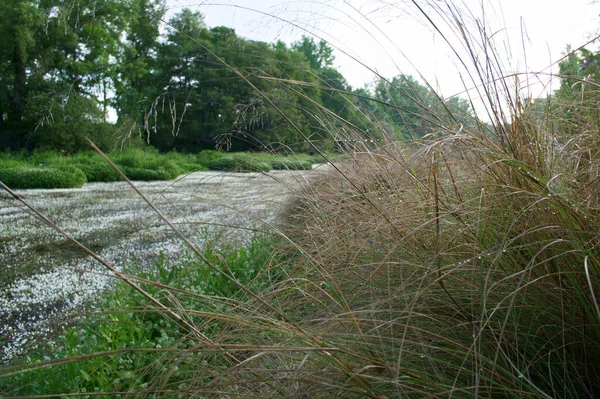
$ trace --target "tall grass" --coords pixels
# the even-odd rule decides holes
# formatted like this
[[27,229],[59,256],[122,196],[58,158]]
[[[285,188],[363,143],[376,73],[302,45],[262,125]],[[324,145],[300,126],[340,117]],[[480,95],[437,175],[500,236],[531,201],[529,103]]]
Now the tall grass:
[[[269,258],[249,285],[238,281],[227,258],[203,259],[213,275],[228,282],[231,292],[197,295],[190,287],[148,282],[161,290],[150,311],[178,325],[178,343],[155,360],[160,369],[139,368],[137,372],[146,376],[145,385],[136,385],[136,396],[343,398],[443,397],[578,398],[600,396],[600,282],[597,123],[585,117],[579,122],[556,119],[562,103],[534,104],[515,93],[512,77],[504,76],[502,65],[483,22],[449,2],[431,2],[415,8],[454,47],[478,94],[489,124],[476,117],[460,128],[452,111],[441,106],[424,116],[436,126],[422,141],[409,144],[391,143],[376,149],[357,146],[318,180],[298,189],[279,225],[273,227],[278,255]],[[346,124],[343,130],[350,140],[363,134]],[[569,136],[560,128],[569,122]]]

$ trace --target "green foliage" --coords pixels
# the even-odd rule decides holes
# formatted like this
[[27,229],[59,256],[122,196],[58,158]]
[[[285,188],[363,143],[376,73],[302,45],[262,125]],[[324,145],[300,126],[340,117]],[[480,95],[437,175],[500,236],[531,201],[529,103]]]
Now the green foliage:
[[600,80],[600,52],[594,52],[584,48],[574,51],[567,47],[567,56],[559,63],[561,82],[560,87],[547,103],[537,102],[539,107],[549,107],[554,117],[554,121],[559,124],[561,130],[564,134],[565,141],[577,135],[584,133],[586,129],[594,129],[599,120],[597,109],[600,102],[600,90],[598,84]]
[[112,153],[112,160],[117,164],[127,177],[133,180],[172,180],[184,172],[175,162],[160,154],[155,150],[149,148],[145,150],[134,148],[130,148],[120,152]]
[[271,165],[267,162],[262,162],[241,154],[234,154],[226,156],[211,161],[207,164],[207,168],[211,170],[233,171],[237,171],[241,172],[246,171],[250,172],[257,171],[267,172],[271,170]]
[[102,122],[102,113],[93,99],[74,94],[67,98],[55,95],[40,95],[28,102],[28,111],[36,117],[31,120],[32,126],[38,125],[28,136],[28,140],[35,148],[43,150],[54,150],[66,153],[72,153],[89,148],[88,138],[105,151],[109,150],[113,145],[111,134],[111,126]]
[[[195,155],[174,152],[162,153],[151,147],[143,148],[129,148],[123,151],[115,151],[108,156],[126,176],[133,180],[149,181],[156,180],[171,180],[183,174],[208,169],[234,171],[268,171],[272,169],[309,170],[314,162],[322,162],[319,158],[306,155],[295,155],[287,157],[264,153],[230,153],[208,150]],[[61,156],[53,151],[37,151],[32,154],[22,153],[0,154],[0,175],[8,180],[4,182],[14,188],[56,188],[79,187],[86,182],[112,182],[121,180],[119,174],[95,151],[85,151],[67,156]],[[28,180],[21,182],[17,180],[26,177]]]
[[213,150],[204,150],[196,154],[196,159],[199,164],[205,167],[210,163],[210,162],[223,157],[227,155],[227,153]]
[[380,115],[385,117],[388,121],[390,127],[397,137],[410,140],[411,139],[419,138],[431,132],[432,127],[428,122],[428,112],[437,102],[437,97],[426,87],[421,84],[411,76],[400,75],[395,77],[389,82],[382,80],[379,81],[375,89],[375,98],[380,101],[384,102],[389,106],[384,109],[380,108],[383,113]]
[[41,361],[59,359],[99,352],[117,351],[116,355],[94,356],[82,361],[44,367],[0,380],[0,386],[6,394],[25,395],[54,394],[74,391],[83,392],[110,392],[128,390],[142,390],[149,380],[146,373],[156,360],[160,360],[160,349],[173,348],[178,338],[176,329],[163,319],[149,320],[147,312],[140,312],[139,301],[130,289],[119,283],[114,290],[112,297],[107,296],[99,303],[103,308],[109,310],[105,313],[91,314],[69,329],[49,348],[38,353],[32,353],[26,359],[29,364]]
[[0,180],[10,188],[18,189],[39,188],[77,188],[82,186],[86,181],[86,175],[79,169],[75,167],[64,166],[59,168],[55,167],[42,167],[20,166],[16,166],[10,168],[0,169]]
[[198,161],[197,157],[192,154],[185,154],[172,151],[162,155],[167,159],[173,163],[180,169],[181,173],[188,173],[204,169]]
[[[137,87],[133,84],[131,75],[122,70],[117,71],[115,65],[122,67],[132,65],[135,60],[127,58],[129,45],[123,38],[140,42],[142,35],[146,42],[153,41],[140,33],[140,26],[152,19],[158,37],[158,18],[161,12],[150,12],[160,10],[162,1],[141,0],[133,2],[123,2],[116,0],[85,0],[67,4],[58,0],[40,1],[11,1],[1,2],[0,11],[5,17],[0,25],[0,32],[9,44],[0,51],[0,143],[5,148],[19,149],[25,146],[73,152],[85,147],[84,137],[90,137],[103,149],[108,150],[113,144],[111,127],[107,122],[107,114],[111,100],[107,93],[116,89],[117,99],[123,87],[122,80],[129,84],[129,92],[133,93]],[[147,20],[141,21],[143,15]]]
[[[163,284],[183,289],[190,293],[214,296],[233,297],[239,290],[239,286],[242,285],[253,290],[258,290],[265,287],[269,281],[282,277],[269,270],[268,282],[262,273],[267,272],[267,268],[277,241],[273,238],[254,236],[247,245],[236,248],[227,243],[220,243],[218,246],[214,245],[215,240],[211,239],[204,250],[204,256],[214,265],[220,268],[224,273],[218,272],[204,264],[195,254],[189,253],[179,259],[177,263],[167,262],[162,256],[156,263],[156,275],[143,276],[150,280],[155,280]],[[155,286],[147,285],[148,292],[159,291]]]
[[[165,366],[170,360],[173,352],[187,350],[193,341],[185,339],[183,329],[146,306],[143,298],[126,284],[119,282],[98,304],[102,312],[88,314],[70,328],[50,347],[28,356],[22,371],[0,379],[0,391],[8,395],[49,395],[70,392],[141,392],[153,382],[165,374]],[[168,262],[162,255],[157,261],[155,269],[142,274],[147,280],[159,282],[165,286],[160,287],[150,284],[142,284],[143,288],[169,306],[166,294],[169,290],[183,289],[190,293],[234,297],[240,288],[229,279],[209,268],[193,255],[188,255],[175,263]],[[246,247],[236,248],[226,245],[217,250],[211,243],[204,253],[209,261],[224,268],[237,282],[254,290],[261,289],[277,276],[265,273],[271,254],[272,240],[255,236]],[[180,370],[168,369],[172,380],[182,380],[199,365],[182,364]],[[36,362],[63,359],[83,355],[84,359],[64,362],[60,361],[54,365],[35,367]],[[198,306],[198,299],[192,295],[182,299],[182,306]],[[117,353],[101,355],[109,351],[117,351]],[[95,356],[84,356],[91,353],[100,353]]]
[[179,175],[168,170],[160,168],[161,169],[136,168],[125,166],[120,168],[123,173],[131,180],[147,181],[162,180],[169,180],[174,178]]
[[26,163],[19,154],[10,155],[6,153],[0,153],[0,170],[5,169],[7,169],[26,165]]
[[272,169],[277,170],[308,170],[312,169],[312,162],[304,160],[293,159],[283,158],[279,158],[272,161],[271,164]]
[[306,155],[294,155],[286,156],[267,153],[226,153],[210,152],[204,155],[202,152],[198,155],[206,165],[208,169],[214,170],[237,171],[260,171],[267,172],[272,169],[275,170],[308,170],[312,169],[312,164],[322,162],[321,157],[313,157]]
[[98,154],[92,151],[84,151],[76,154],[70,157],[70,161],[73,165],[82,170],[85,174],[88,182],[110,182],[119,181],[122,179],[115,170]]
[[[164,0],[136,0],[128,2],[113,0],[87,0],[65,6],[57,0],[42,3],[9,1],[2,4],[2,11],[16,24],[0,24],[0,31],[13,40],[0,53],[0,89],[0,144],[4,148],[23,148],[50,149],[71,153],[87,148],[86,138],[91,138],[105,152],[130,139],[134,132],[140,133],[160,150],[197,151],[220,147],[235,151],[290,148],[297,152],[311,149],[305,137],[329,150],[334,147],[332,138],[323,130],[326,125],[336,124],[363,131],[368,129],[370,117],[355,108],[358,101],[342,75],[333,66],[332,48],[325,42],[306,37],[289,48],[282,41],[273,45],[239,38],[232,29],[221,27],[207,28],[202,14],[185,8],[171,18],[169,27],[161,39],[159,24],[165,13]],[[118,129],[106,121],[111,106],[117,112]],[[247,79],[268,97],[268,102],[243,80]],[[240,77],[232,67],[245,77]],[[103,179],[111,178],[105,173]]]
[[310,67],[316,70],[331,67],[335,58],[333,55],[333,50],[324,40],[320,40],[317,45],[312,37],[303,36],[301,41],[297,42],[292,45],[293,49],[303,54],[309,62]]

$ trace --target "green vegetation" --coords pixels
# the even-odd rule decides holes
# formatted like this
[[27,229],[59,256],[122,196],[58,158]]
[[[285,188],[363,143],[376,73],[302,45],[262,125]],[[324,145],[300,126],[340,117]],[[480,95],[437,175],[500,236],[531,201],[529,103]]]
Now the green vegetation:
[[[24,395],[57,394],[73,391],[91,393],[95,392],[144,391],[162,374],[175,352],[184,353],[190,342],[183,328],[164,318],[136,295],[132,288],[121,282],[117,282],[114,289],[97,305],[98,313],[93,312],[79,320],[75,326],[66,329],[56,342],[42,351],[29,354],[25,364],[17,365],[0,379],[0,392],[7,395]],[[161,257],[156,262],[155,269],[143,273],[141,287],[165,303],[169,305],[168,289],[187,290],[186,298],[179,298],[183,307],[198,306],[204,302],[203,296],[210,295],[233,297],[238,290],[235,284],[210,270],[197,258],[189,254],[176,264],[171,264]],[[272,257],[272,239],[257,236],[244,247],[234,248],[226,245],[217,249],[210,243],[204,253],[210,261],[227,268],[227,272],[238,282],[256,290],[278,277],[268,273],[267,266]],[[178,381],[185,381],[187,370],[168,369],[169,373]],[[46,365],[22,374],[13,371],[43,361]],[[63,362],[65,358],[83,356],[84,360],[75,362]],[[216,311],[215,305],[209,305],[203,311]],[[218,311],[225,311],[228,306],[224,301]],[[219,325],[215,323],[211,328],[218,329]],[[93,356],[85,356],[91,353],[99,353]]]
[[[81,152],[72,156],[59,156],[56,152],[35,153],[30,156],[22,154],[14,156],[7,154],[0,156],[0,180],[12,188],[65,188],[80,187],[87,182],[109,182],[122,180],[117,172],[98,154],[94,152]],[[202,165],[198,164],[194,156],[172,153],[160,154],[155,150],[149,149],[145,150],[130,148],[124,151],[115,151],[110,156],[113,162],[132,180],[168,180],[173,179],[182,174],[203,169]]]
[[208,168],[212,170],[246,171],[268,172],[271,168],[270,164],[264,162],[256,161],[252,161],[244,157],[234,156],[226,156],[212,161],[208,164]]
[[[425,136],[435,124],[423,122],[430,106],[451,106],[460,108],[460,113],[471,115],[468,102],[455,99],[442,103],[432,90],[412,77],[403,75],[374,82],[370,88],[352,89],[334,65],[333,49],[325,42],[306,37],[290,46],[280,41],[270,44],[240,38],[231,28],[207,27],[202,14],[185,9],[174,15],[162,33],[159,24],[165,13],[165,0],[85,0],[66,5],[57,0],[40,2],[9,0],[0,4],[0,13],[6,17],[0,25],[0,32],[7,42],[0,54],[0,110],[0,149],[54,150],[69,154],[88,149],[87,138],[92,139],[104,152],[119,147],[149,143],[162,151],[197,152],[218,147],[239,151],[256,150],[304,152],[312,149],[307,139],[327,151],[336,150],[340,139],[410,139]],[[384,129],[369,129],[374,122]],[[117,122],[107,120],[114,114]],[[101,172],[105,179],[110,179],[109,174]],[[337,130],[335,137],[328,132]]]
[[72,188],[81,187],[86,181],[86,175],[78,168],[69,166],[60,168],[48,167],[38,167],[16,166],[16,167],[0,170],[0,180],[10,187],[23,188]]
[[[312,168],[313,163],[323,162],[321,156],[297,155],[284,156],[266,153],[229,153],[214,151],[203,151],[197,154],[184,154],[175,152],[161,153],[151,147],[145,149],[133,148],[113,152],[108,156],[122,172],[131,180],[145,181],[174,179],[183,174],[207,169],[212,170],[239,172],[267,172],[271,170],[308,170]],[[30,155],[24,153],[8,154],[0,154],[0,180],[12,188],[71,188],[80,187],[87,182],[113,182],[123,180],[109,163],[104,160],[97,152],[85,151],[69,156],[61,156],[51,150]]]
[[267,172],[272,169],[277,170],[311,170],[313,163],[323,162],[321,156],[295,155],[284,157],[273,154],[263,153],[247,154],[249,153],[233,153],[231,154],[225,154],[220,157],[213,159],[207,163],[207,168],[213,170],[240,171],[256,171]]
[[[447,8],[417,9],[447,43],[456,43],[457,64],[465,65],[475,87],[486,89],[483,106],[490,123],[478,119],[461,100],[446,101],[404,74],[375,86],[379,103],[368,102],[368,91],[329,91],[342,97],[324,99],[325,77],[333,76],[330,88],[337,84],[327,45],[306,39],[291,47],[245,42],[227,28],[206,29],[200,15],[186,10],[175,16],[163,47],[158,48],[156,67],[183,73],[139,77],[131,98],[121,104],[119,117],[137,118],[139,110],[132,107],[143,97],[151,105],[145,119],[165,149],[202,147],[220,140],[234,148],[243,145],[219,134],[222,119],[232,118],[243,142],[273,150],[314,145],[326,152],[341,142],[346,154],[316,180],[296,189],[284,215],[272,226],[276,239],[252,241],[245,249],[222,248],[184,255],[176,264],[156,263],[157,271],[131,278],[158,302],[144,301],[139,293],[119,285],[111,298],[73,330],[48,353],[36,355],[1,370],[0,387],[9,394],[36,395],[92,391],[106,394],[130,391],[137,396],[187,397],[408,398],[600,398],[600,219],[599,83],[597,53],[581,51],[564,58],[562,88],[546,99],[521,98],[515,93],[514,74],[505,74],[484,20],[467,26],[473,14],[447,1]],[[130,150],[110,156],[127,172],[145,176],[182,172],[195,164],[221,170],[270,170],[310,162],[300,156],[278,164],[271,156],[205,151],[195,156]],[[169,85],[169,94],[159,100],[184,119],[159,120],[161,106],[143,90]],[[34,155],[41,168],[56,170],[69,158]],[[303,121],[297,129],[269,106],[260,93],[283,105],[292,122]],[[216,61],[209,48],[243,73],[259,90],[258,94],[237,77],[236,70]],[[266,54],[259,72],[244,59],[248,50]],[[27,158],[2,159],[3,171],[22,170]],[[337,100],[348,106],[344,115],[329,112]],[[381,138],[418,138],[415,142],[377,142]],[[201,85],[202,77],[224,77],[213,85]],[[153,87],[143,79],[169,77]],[[461,58],[458,46],[477,51]],[[322,121],[314,132],[308,127],[317,119]],[[162,136],[166,124],[173,128]]]

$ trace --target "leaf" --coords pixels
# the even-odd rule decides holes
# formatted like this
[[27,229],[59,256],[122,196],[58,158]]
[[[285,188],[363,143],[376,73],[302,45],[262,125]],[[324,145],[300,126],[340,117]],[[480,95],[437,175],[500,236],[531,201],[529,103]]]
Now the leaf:
[[79,370],[81,374],[85,381],[89,382],[91,379],[90,375],[85,371],[81,369]]

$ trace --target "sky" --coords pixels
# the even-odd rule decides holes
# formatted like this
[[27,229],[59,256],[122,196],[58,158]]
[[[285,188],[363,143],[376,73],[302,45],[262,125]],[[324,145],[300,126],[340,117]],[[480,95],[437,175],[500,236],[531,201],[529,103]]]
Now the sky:
[[[281,40],[289,44],[300,39],[304,35],[312,36],[317,40],[325,39],[334,50],[334,65],[346,78],[349,84],[356,88],[372,83],[377,73],[386,78],[390,78],[401,73],[408,74],[427,82],[446,98],[462,94],[473,85],[463,81],[466,72],[443,37],[450,38],[455,49],[462,50],[456,31],[442,36],[422,16],[415,5],[443,7],[445,2],[441,0],[313,0],[167,0],[168,17],[185,7],[202,12],[209,27],[224,25],[235,29],[238,35],[248,39],[270,42]],[[557,62],[564,56],[567,45],[576,48],[586,43],[598,34],[600,26],[600,5],[597,0],[462,0],[453,2],[466,11],[462,14],[470,21],[484,20],[488,34],[492,38],[505,74],[519,73],[520,86],[526,95],[537,97],[558,88],[559,81],[549,77],[558,73]],[[437,27],[448,33],[448,26],[436,19]],[[434,18],[437,11],[429,7],[429,15]]]

